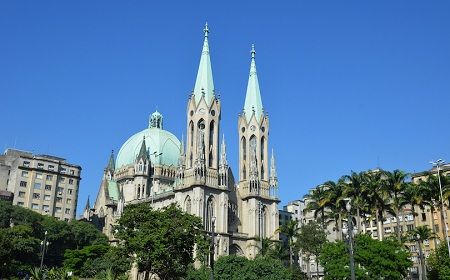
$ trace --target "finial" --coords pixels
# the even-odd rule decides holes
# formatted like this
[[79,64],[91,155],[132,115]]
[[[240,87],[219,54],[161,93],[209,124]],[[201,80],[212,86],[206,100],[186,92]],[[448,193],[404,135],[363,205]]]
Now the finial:
[[203,31],[204,31],[204,37],[207,38],[208,38],[209,28],[208,29],[208,24],[206,21],[205,26],[205,27]]
[[256,53],[255,48],[253,43],[252,45],[251,54],[251,58],[254,59],[255,59],[255,55]]

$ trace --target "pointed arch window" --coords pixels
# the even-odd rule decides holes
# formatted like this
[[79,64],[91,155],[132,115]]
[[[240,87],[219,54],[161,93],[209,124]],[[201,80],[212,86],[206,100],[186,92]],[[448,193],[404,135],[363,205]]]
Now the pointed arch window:
[[209,133],[209,147],[208,145],[209,153],[209,167],[213,167],[213,159],[214,161],[213,154],[213,149],[214,131],[214,121],[212,121],[210,122]]
[[244,161],[246,161],[247,157],[246,140],[246,139],[247,138],[243,137],[241,139],[241,146],[243,158]]
[[190,145],[191,149],[193,147],[194,135],[194,126],[192,121],[190,121],[189,126],[189,131]]
[[215,210],[215,205],[213,196],[210,196],[207,201],[206,206],[206,212],[205,227],[206,231],[212,231],[212,228],[213,218],[215,214],[214,208]]
[[191,201],[190,196],[187,196],[185,200],[185,206],[184,208],[186,213],[190,214],[191,212]]

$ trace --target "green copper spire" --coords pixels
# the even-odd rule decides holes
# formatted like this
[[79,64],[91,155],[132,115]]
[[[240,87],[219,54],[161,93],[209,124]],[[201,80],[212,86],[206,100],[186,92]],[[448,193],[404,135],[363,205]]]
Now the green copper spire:
[[149,158],[148,153],[146,146],[145,140],[145,136],[144,135],[143,140],[139,153],[137,157],[137,160],[142,159],[140,158],[147,159]]
[[207,22],[204,29],[204,40],[202,52],[198,71],[195,85],[193,95],[194,93],[196,103],[198,103],[203,95],[204,95],[206,101],[209,106],[214,98],[214,86],[212,72],[210,57],[209,53],[208,36],[209,31]]
[[249,121],[254,113],[257,121],[260,121],[263,113],[263,108],[259,86],[256,68],[255,56],[256,52],[253,44],[252,46],[251,55],[251,61],[249,77],[244,107],[244,111],[247,121]]

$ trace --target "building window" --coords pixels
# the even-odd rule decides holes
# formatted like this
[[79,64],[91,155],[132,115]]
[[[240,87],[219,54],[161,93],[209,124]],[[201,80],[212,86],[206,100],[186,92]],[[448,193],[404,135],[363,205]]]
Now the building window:
[[54,170],[54,166],[52,165],[48,165],[48,170],[53,171]]
[[25,192],[19,192],[18,196],[22,198],[26,197],[25,196]]
[[66,204],[71,204],[72,202],[73,201],[69,198],[66,199]]
[[37,204],[32,204],[31,208],[35,210],[38,210],[39,209],[39,205]]
[[17,205],[22,206],[24,206],[24,203],[22,202],[18,202]]
[[422,221],[426,221],[426,213],[422,213],[421,215],[422,217]]
[[435,225],[435,232],[439,232],[439,225]]
[[73,175],[75,174],[75,171],[74,170],[70,170],[70,174]]
[[29,173],[26,171],[22,171],[21,176],[24,177],[28,177]]
[[56,202],[58,203],[62,203],[62,197],[56,197]]
[[69,184],[71,184],[72,185],[74,181],[73,179],[69,179]]
[[58,194],[58,195],[62,195],[63,193],[63,188],[59,187],[58,186],[56,190]]
[[44,164],[42,163],[38,163],[37,168],[42,168],[43,169],[44,168]]
[[33,199],[40,199],[40,194],[38,193],[33,193]]
[[60,169],[60,173],[65,174],[66,172],[66,168],[62,167]]
[[29,167],[30,166],[30,162],[28,161],[24,161],[23,164],[24,167]]
[[45,212],[49,212],[49,205],[43,205],[42,210]]
[[41,189],[41,183],[34,183],[34,189]]
[[61,207],[56,207],[55,210],[56,213],[61,213],[62,210]]
[[20,181],[20,185],[19,183],[20,187],[26,187],[27,186],[27,182],[25,181]]
[[72,211],[68,208],[65,209],[65,214],[70,214],[70,211]]
[[414,225],[407,225],[407,227],[408,231],[412,231],[414,229]]
[[67,191],[69,195],[72,195],[73,190],[72,189],[68,189],[68,191]]
[[45,185],[45,190],[51,191],[52,187],[51,185]]
[[46,180],[51,181],[53,179],[53,175],[46,175]]
[[37,173],[36,175],[36,179],[42,179],[43,177],[42,173]]
[[50,201],[51,197],[50,195],[44,195],[44,200],[46,201]]
[[62,183],[66,182],[65,181],[65,179],[66,178],[63,177],[59,178],[59,182]]

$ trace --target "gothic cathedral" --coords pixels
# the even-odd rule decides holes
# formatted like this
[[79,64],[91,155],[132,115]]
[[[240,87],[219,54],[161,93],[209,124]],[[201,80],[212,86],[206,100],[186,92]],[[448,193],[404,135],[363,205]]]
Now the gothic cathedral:
[[123,211],[125,205],[132,203],[151,203],[153,207],[160,208],[176,202],[185,212],[201,217],[206,231],[210,232],[214,229],[216,236],[215,256],[237,254],[251,258],[255,257],[262,237],[278,240],[277,228],[279,224],[278,207],[278,183],[273,151],[269,162],[268,151],[269,129],[269,120],[262,103],[256,68],[255,50],[252,45],[249,78],[243,110],[238,116],[239,148],[239,180],[235,178],[228,164],[225,139],[220,140],[220,123],[222,110],[220,98],[215,94],[208,42],[209,29],[206,24],[204,31],[204,41],[195,85],[187,105],[187,133],[186,142],[177,138],[163,127],[163,116],[157,111],[151,114],[147,128],[133,135],[123,144],[116,157],[112,154],[106,167],[96,200],[92,208],[88,201],[83,216],[101,228],[106,235],[113,239],[112,226]]

